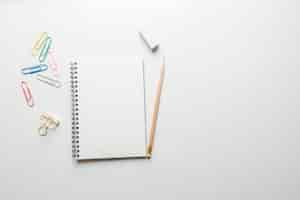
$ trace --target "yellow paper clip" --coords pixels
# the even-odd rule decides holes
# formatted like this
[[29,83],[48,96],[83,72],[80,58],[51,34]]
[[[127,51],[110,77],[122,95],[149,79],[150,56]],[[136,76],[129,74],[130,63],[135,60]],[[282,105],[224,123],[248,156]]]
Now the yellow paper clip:
[[32,49],[32,54],[33,56],[37,56],[45,40],[48,36],[49,35],[45,32],[44,32],[40,33],[40,34],[34,45]]
[[54,129],[58,127],[60,125],[60,121],[56,118],[46,113],[43,113],[40,118],[41,122],[41,126],[39,127],[38,132],[40,136],[46,136],[48,133],[48,129]]

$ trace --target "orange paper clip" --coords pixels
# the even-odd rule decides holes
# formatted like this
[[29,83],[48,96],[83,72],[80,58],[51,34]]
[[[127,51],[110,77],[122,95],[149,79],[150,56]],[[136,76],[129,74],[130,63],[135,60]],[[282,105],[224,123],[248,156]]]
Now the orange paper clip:
[[25,81],[23,81],[21,82],[21,86],[26,102],[29,107],[33,107],[34,105],[32,94],[30,89],[28,85]]

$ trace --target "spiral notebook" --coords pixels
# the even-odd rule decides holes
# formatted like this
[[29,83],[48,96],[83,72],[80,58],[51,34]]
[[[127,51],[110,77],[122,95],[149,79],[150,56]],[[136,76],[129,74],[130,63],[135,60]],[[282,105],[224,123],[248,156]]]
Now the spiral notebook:
[[147,137],[145,125],[144,72],[141,59],[124,57],[117,60],[89,58],[80,59],[80,60],[71,64],[71,68],[73,107],[73,148],[74,156],[77,160],[96,159],[127,158],[131,158],[146,157],[146,145]]

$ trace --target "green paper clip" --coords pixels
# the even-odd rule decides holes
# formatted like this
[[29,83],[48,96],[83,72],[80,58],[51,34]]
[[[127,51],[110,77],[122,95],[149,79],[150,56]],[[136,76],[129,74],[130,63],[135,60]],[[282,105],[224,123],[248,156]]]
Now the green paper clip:
[[43,47],[39,55],[39,62],[41,63],[45,62],[46,58],[47,60],[48,53],[52,43],[52,38],[48,36],[44,41],[43,43]]

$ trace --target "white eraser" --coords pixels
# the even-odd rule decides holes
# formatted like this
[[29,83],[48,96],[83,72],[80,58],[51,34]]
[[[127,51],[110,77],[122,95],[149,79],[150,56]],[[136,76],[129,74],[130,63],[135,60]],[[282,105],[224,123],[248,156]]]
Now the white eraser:
[[155,41],[151,40],[150,39],[148,36],[141,32],[139,32],[139,34],[141,38],[149,49],[151,50],[151,52],[155,53],[158,49],[159,48],[159,44],[154,42]]

